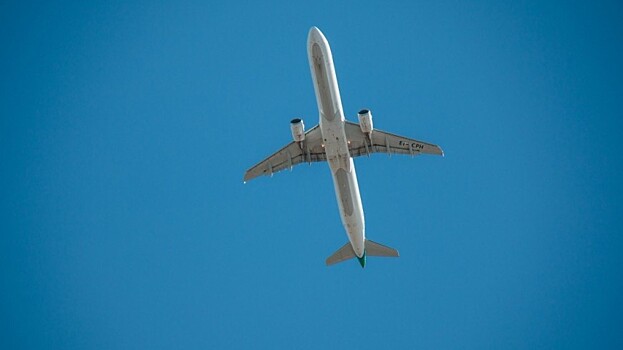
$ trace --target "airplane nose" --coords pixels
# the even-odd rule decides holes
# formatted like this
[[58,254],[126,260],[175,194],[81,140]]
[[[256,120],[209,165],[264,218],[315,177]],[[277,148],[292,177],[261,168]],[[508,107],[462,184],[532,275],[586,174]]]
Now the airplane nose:
[[315,42],[319,43],[321,42],[326,41],[326,40],[324,36],[321,31],[316,27],[314,26],[310,28],[310,29],[308,37],[308,42],[313,43],[311,42]]

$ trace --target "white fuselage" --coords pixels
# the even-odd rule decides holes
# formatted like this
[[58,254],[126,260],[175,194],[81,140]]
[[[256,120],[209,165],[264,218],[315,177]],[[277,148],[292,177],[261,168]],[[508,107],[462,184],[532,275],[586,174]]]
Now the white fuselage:
[[348,143],[346,138],[344,124],[345,120],[330,47],[325,37],[316,27],[312,27],[309,33],[307,45],[309,62],[316,95],[319,113],[319,123],[325,151],[332,175],[341,218],[350,242],[357,257],[361,258],[364,254],[365,244],[365,222],[357,178],[354,164],[349,152]]

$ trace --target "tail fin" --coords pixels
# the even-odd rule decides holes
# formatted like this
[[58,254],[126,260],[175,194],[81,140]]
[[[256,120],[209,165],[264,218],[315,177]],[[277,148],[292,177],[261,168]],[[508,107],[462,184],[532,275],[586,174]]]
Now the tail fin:
[[[359,260],[363,267],[365,265],[365,255],[371,256],[386,257],[399,257],[399,253],[396,249],[386,246],[377,243],[370,240],[365,240],[365,250],[364,255],[361,259],[364,259],[362,263],[362,260]],[[326,259],[326,265],[328,266],[339,263],[352,258],[356,257],[356,256],[350,242],[348,242],[340,248],[336,252]]]
[[377,243],[370,240],[366,240],[365,244],[366,252],[368,256],[391,257],[399,257],[399,253],[396,249],[386,246]]

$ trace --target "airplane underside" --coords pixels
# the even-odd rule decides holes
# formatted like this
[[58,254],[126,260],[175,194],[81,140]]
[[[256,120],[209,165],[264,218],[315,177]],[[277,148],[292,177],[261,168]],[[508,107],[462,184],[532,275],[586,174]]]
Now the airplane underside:
[[348,237],[349,241],[327,259],[325,264],[332,265],[356,257],[361,266],[365,268],[366,256],[399,257],[397,250],[366,239],[364,213],[354,163],[352,158],[373,153],[406,154],[413,156],[421,154],[444,155],[439,146],[374,129],[370,110],[364,109],[358,113],[359,123],[353,123],[345,120],[330,47],[327,40],[317,27],[312,27],[309,32],[307,45],[309,62],[319,113],[319,124],[305,133],[303,119],[297,118],[291,120],[292,142],[247,171],[244,177],[245,182],[261,175],[269,175],[304,162],[328,162],[332,175],[340,216]]

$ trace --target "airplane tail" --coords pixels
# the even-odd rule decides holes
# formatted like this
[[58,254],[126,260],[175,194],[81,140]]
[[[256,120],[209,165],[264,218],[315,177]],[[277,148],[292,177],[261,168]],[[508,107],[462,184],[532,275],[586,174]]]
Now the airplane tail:
[[371,256],[388,257],[399,257],[399,253],[396,249],[374,242],[370,240],[366,240],[365,246],[367,255]]
[[326,265],[328,266],[348,260],[352,258],[357,257],[356,256],[350,242],[348,242],[340,248],[336,252],[326,259]]
[[[364,255],[358,259],[362,267],[365,267],[366,255],[382,257],[399,257],[399,253],[396,249],[386,246],[380,244],[366,239]],[[326,265],[328,266],[342,262],[350,259],[356,257],[356,256],[350,242],[348,242],[326,259]]]

